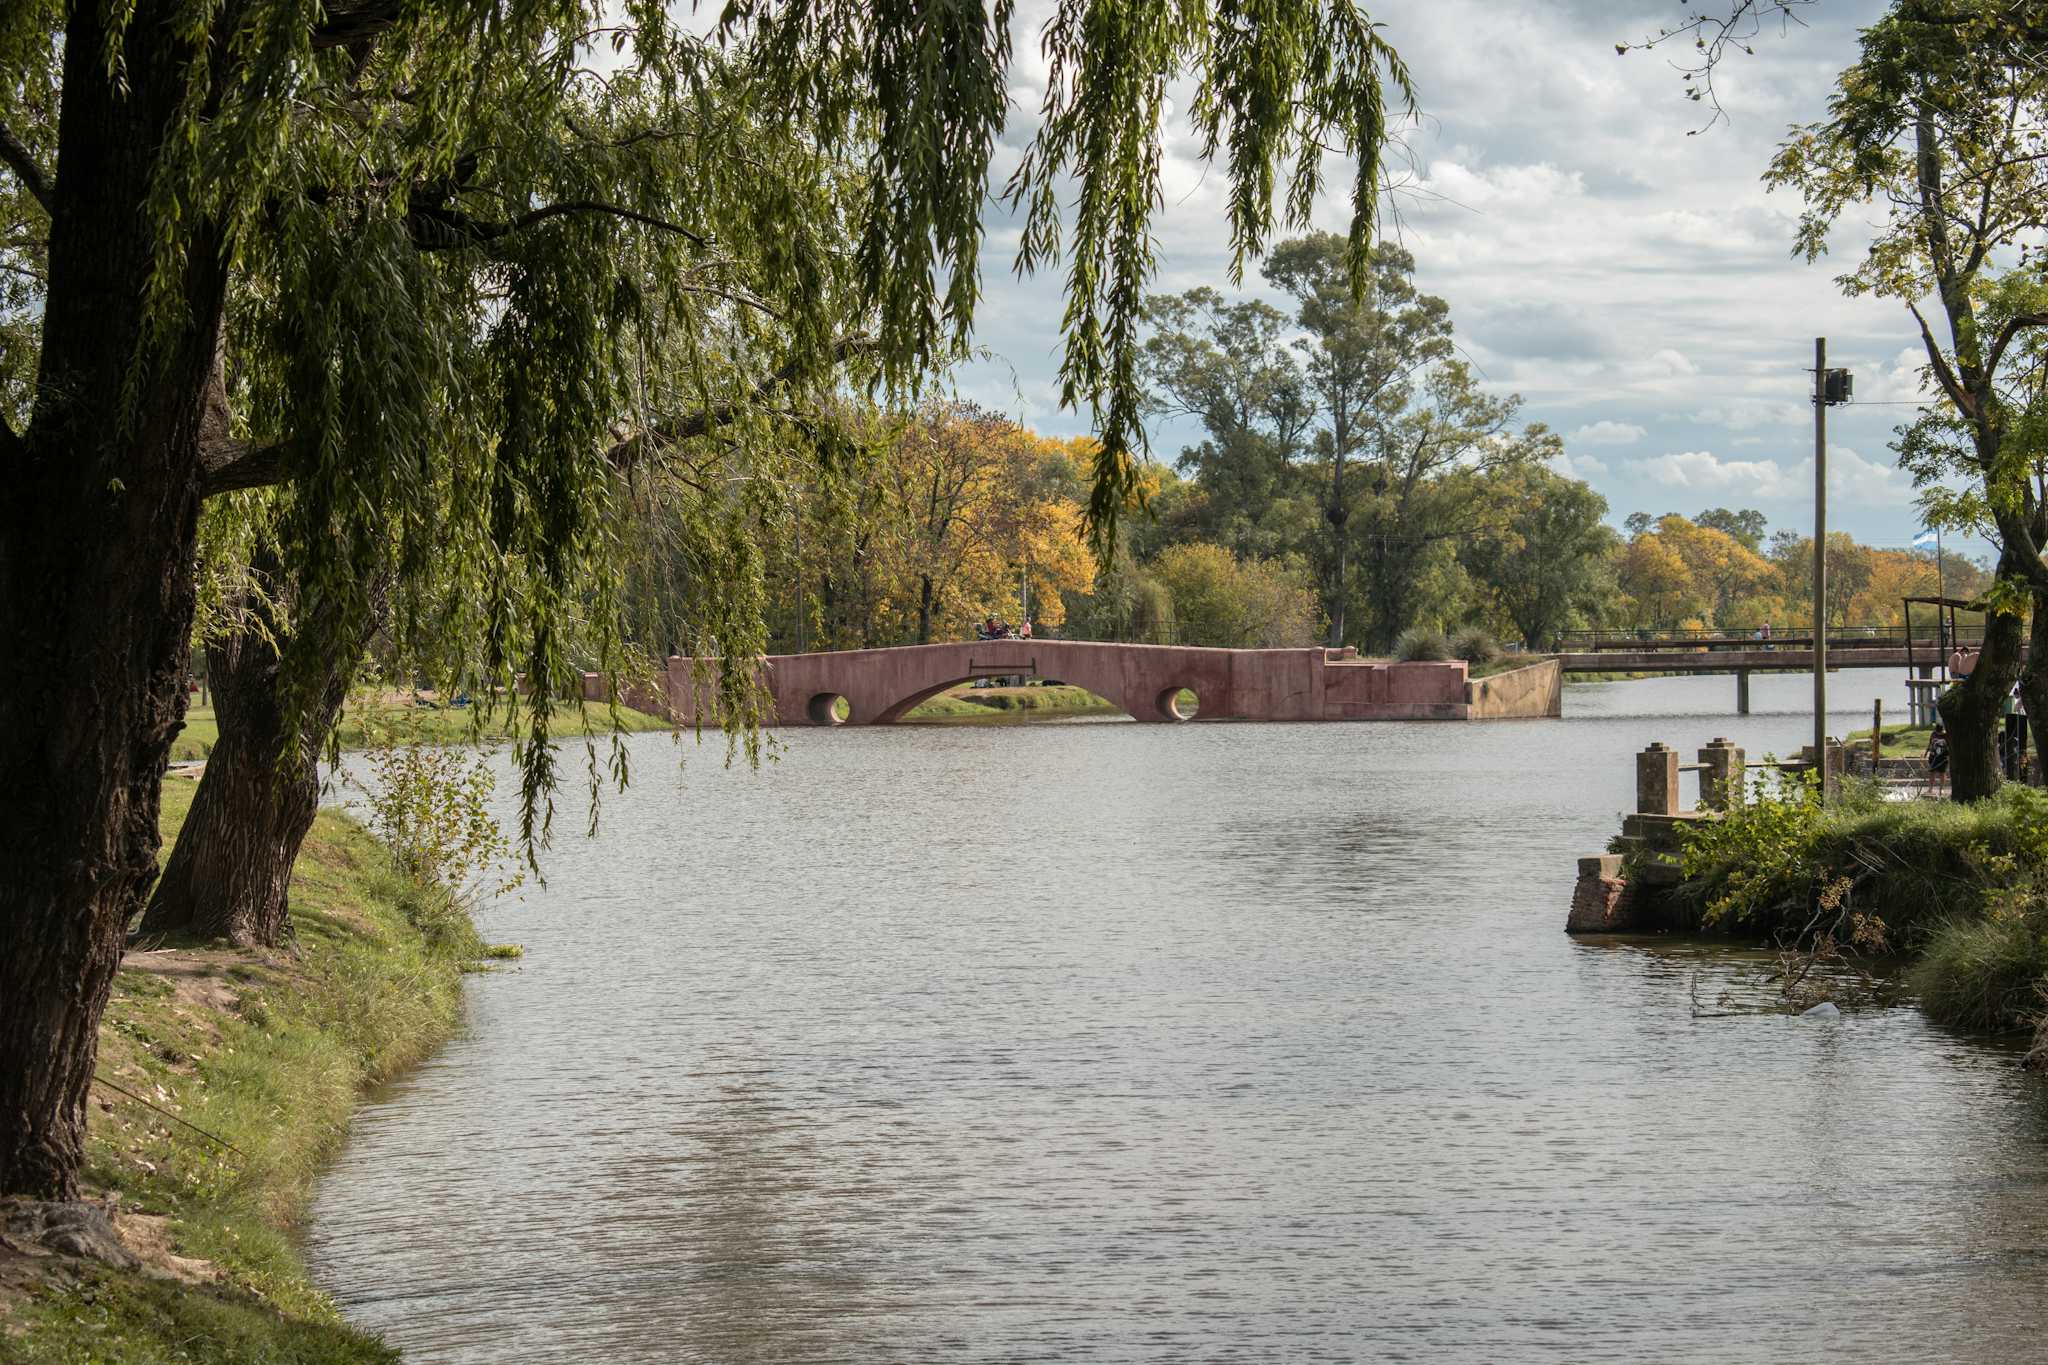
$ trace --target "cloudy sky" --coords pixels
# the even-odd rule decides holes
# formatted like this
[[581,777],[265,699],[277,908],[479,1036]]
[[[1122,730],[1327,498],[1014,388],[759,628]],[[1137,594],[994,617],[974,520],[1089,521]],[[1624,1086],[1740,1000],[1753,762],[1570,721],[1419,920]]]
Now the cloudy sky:
[[[1566,435],[1569,468],[1607,496],[1616,524],[1629,513],[1756,506],[1777,526],[1811,527],[1812,431],[1808,388],[1814,336],[1829,337],[1831,364],[1854,369],[1859,405],[1830,411],[1830,524],[1875,544],[1906,545],[1919,527],[1910,490],[1887,446],[1918,390],[1916,336],[1906,312],[1893,302],[1843,299],[1828,261],[1810,266],[1789,256],[1798,201],[1766,192],[1758,179],[1788,125],[1820,117],[1834,76],[1854,55],[1856,30],[1883,10],[1870,0],[1823,0],[1807,12],[1808,27],[1765,31],[1753,56],[1734,55],[1718,77],[1726,121],[1693,137],[1706,116],[1661,53],[1614,53],[1681,7],[1644,0],[1387,0],[1372,10],[1416,75],[1425,119],[1405,134],[1412,186],[1393,203],[1396,234],[1417,256],[1419,284],[1448,300],[1462,348],[1495,390],[1524,395],[1526,415]],[[961,372],[960,391],[1053,434],[1087,432],[1089,417],[1057,408],[1058,293],[1048,280],[1018,282],[1005,269],[1016,236],[999,225],[992,232],[977,340],[997,357]],[[1222,176],[1202,173],[1192,139],[1176,129],[1159,232],[1161,290],[1228,284]],[[1010,142],[1021,144],[1043,91],[1035,41],[1020,37],[1012,95],[1019,112]],[[1315,225],[1343,230],[1345,171],[1330,166],[1333,193]],[[1155,454],[1170,460],[1196,432],[1163,425],[1151,432]],[[1868,234],[1860,222],[1837,233],[1836,260],[1854,261]]]

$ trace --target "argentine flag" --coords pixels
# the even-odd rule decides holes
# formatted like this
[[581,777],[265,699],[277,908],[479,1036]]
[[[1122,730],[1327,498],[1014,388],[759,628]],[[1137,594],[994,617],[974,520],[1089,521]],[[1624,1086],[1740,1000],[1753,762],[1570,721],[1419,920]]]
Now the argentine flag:
[[1916,550],[1932,550],[1937,548],[1938,542],[1938,533],[1932,529],[1924,529],[1912,540],[1912,548]]

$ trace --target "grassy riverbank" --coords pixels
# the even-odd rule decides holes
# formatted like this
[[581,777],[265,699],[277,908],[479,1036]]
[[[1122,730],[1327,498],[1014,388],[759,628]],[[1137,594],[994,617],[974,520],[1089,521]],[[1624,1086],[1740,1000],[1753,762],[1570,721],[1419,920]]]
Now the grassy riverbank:
[[[1931,733],[1931,727],[1887,724],[1884,728],[1882,756],[1886,758],[1924,758]],[[1849,733],[1844,742],[1853,750],[1868,753],[1871,730],[1867,727]]]
[[[102,1027],[86,1175],[95,1197],[115,1200],[122,1239],[145,1258],[142,1271],[121,1271],[81,1262],[49,1267],[31,1288],[0,1291],[0,1360],[43,1362],[292,1362],[315,1365],[396,1360],[395,1350],[345,1325],[330,1300],[311,1285],[293,1240],[320,1165],[339,1146],[361,1090],[425,1058],[458,1027],[462,971],[486,952],[465,914],[438,892],[428,892],[394,872],[381,846],[356,822],[330,810],[318,816],[291,886],[298,951],[272,954],[173,945],[125,958]],[[164,790],[166,848],[188,809],[195,783],[173,777]]]
[[[475,713],[469,708],[432,707],[384,703],[351,707],[345,711],[338,731],[343,749],[361,749],[377,738],[393,736],[435,743],[468,742],[475,734]],[[219,740],[214,708],[194,706],[188,710],[185,727],[174,741],[171,757],[174,762],[203,760]],[[580,708],[572,703],[555,703],[550,718],[556,733],[564,738],[611,732],[610,716],[601,702]],[[669,729],[669,723],[658,716],[621,707],[620,730],[630,733]],[[509,716],[502,711],[486,720],[481,738],[489,742],[511,738],[515,730]],[[516,727],[523,734],[529,719],[523,711]]]
[[1682,912],[1702,928],[1765,938],[1799,948],[1907,956],[1907,981],[1931,1017],[1970,1031],[2005,1032],[2041,1028],[2048,1001],[2048,793],[2011,783],[1991,800],[1966,806],[1944,801],[1885,801],[1873,788],[1851,782],[1839,804],[1823,808],[1802,790],[1761,800],[1689,834],[1684,863],[1687,881],[1675,892]]

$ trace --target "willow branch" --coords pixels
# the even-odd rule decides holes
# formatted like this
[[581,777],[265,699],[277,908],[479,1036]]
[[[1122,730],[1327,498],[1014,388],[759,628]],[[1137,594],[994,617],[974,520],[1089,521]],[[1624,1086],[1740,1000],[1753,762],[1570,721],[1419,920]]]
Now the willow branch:
[[[606,454],[606,461],[615,468],[624,469],[634,465],[643,445],[667,446],[685,442],[731,423],[802,373],[805,361],[796,358],[758,382],[744,400],[727,400],[669,422],[660,423],[617,442]],[[836,364],[872,348],[874,340],[865,336],[850,336],[837,339],[830,348],[832,362]]]
[[51,181],[24,144],[5,125],[0,125],[0,161],[7,165],[46,212],[54,214]]
[[482,221],[453,209],[422,207],[411,210],[407,220],[416,247],[423,251],[451,250],[497,240],[557,217],[588,213],[604,214],[678,235],[701,247],[707,245],[706,239],[694,231],[670,221],[600,201],[568,201],[540,207],[505,222]]

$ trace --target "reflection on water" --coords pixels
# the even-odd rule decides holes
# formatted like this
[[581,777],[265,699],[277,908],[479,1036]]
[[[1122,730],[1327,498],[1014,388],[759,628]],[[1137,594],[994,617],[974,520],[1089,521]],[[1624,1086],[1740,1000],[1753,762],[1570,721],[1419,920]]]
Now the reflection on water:
[[[1630,754],[1653,738],[1688,749],[1725,732],[1757,752],[1801,742],[1803,679],[1757,678],[1757,716],[1733,719],[1729,678],[1571,688],[1567,720],[1486,725],[1070,725],[788,732],[786,757],[755,775],[697,758],[678,780],[659,736],[642,737],[634,790],[608,802],[601,837],[559,847],[548,887],[489,913],[486,932],[528,945],[521,968],[472,983],[472,1032],[367,1110],[320,1196],[309,1249],[352,1319],[385,1332],[417,1361],[2025,1359],[2048,1327],[2048,1112],[2009,1051],[1948,1036],[1908,1009],[1854,1014],[1832,1024],[1764,1014],[1695,1015],[1747,971],[1739,955],[1691,944],[1576,944],[1560,932],[1577,856],[1602,849],[1632,791]],[[1844,673],[1836,685],[1846,731],[1882,683],[1892,715],[1905,701],[1889,676]]]

